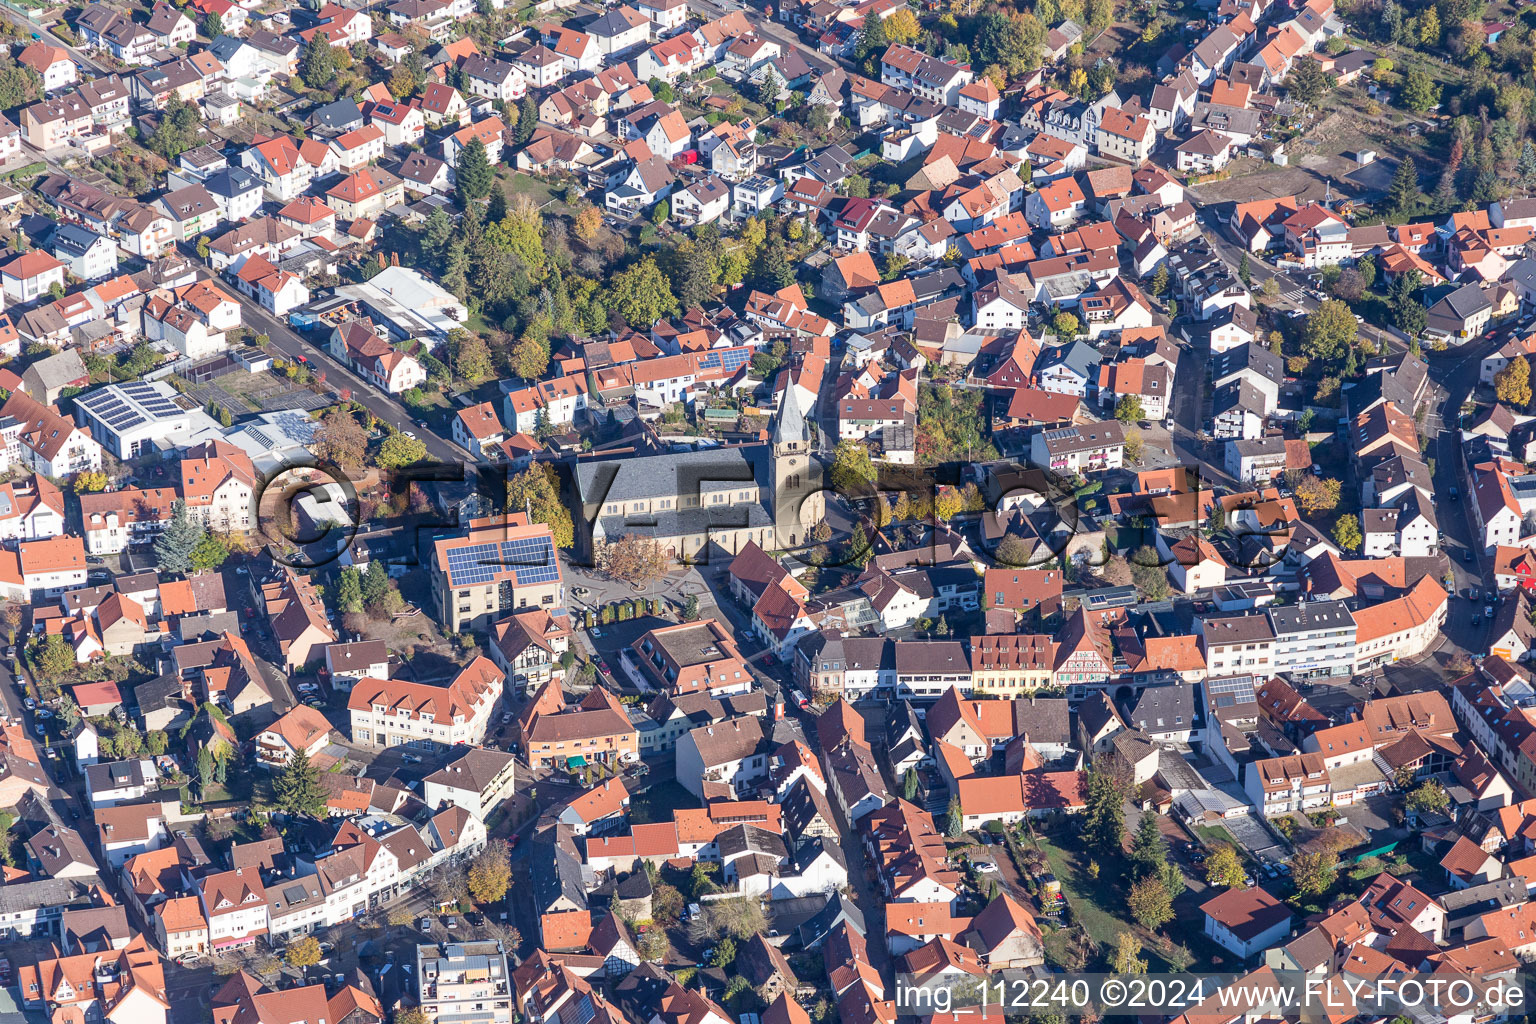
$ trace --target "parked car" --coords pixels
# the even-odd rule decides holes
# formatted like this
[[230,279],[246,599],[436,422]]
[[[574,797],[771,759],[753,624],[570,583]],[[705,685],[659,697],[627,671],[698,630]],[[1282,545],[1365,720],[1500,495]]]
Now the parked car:
[[1492,604],[1487,604],[1484,608],[1484,615],[1491,620],[1494,608]]
[[999,869],[996,863],[989,861],[984,861],[976,864],[976,870],[980,873],[987,874],[996,873]]
[[402,757],[402,762],[409,764],[417,764],[421,763],[423,759],[418,755],[406,753]]

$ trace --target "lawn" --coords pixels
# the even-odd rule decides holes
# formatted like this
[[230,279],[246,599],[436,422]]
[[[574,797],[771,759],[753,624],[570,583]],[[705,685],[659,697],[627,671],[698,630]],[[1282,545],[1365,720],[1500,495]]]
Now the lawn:
[[1242,849],[1230,832],[1220,825],[1212,826],[1196,826],[1195,830],[1202,839],[1210,843],[1225,843],[1238,850]]
[[498,177],[502,182],[509,196],[525,195],[532,199],[535,204],[541,207],[555,198],[548,184],[521,171],[501,169],[498,173]]
[[1079,865],[1079,856],[1046,836],[1036,836],[1037,847],[1044,852],[1070,906],[1075,920],[1083,925],[1091,938],[1107,949],[1112,949],[1119,934],[1127,930],[1128,924],[1106,908],[1123,905],[1123,901],[1107,877],[1117,870],[1117,865],[1101,865],[1105,868],[1098,879],[1089,877],[1086,864]]

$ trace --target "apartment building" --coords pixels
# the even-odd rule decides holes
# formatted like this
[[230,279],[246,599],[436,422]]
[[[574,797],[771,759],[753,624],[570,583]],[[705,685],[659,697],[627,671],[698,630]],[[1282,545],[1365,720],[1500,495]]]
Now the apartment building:
[[1330,777],[1321,754],[1316,752],[1257,760],[1246,765],[1244,771],[1244,788],[1253,806],[1268,818],[1298,812],[1304,812],[1328,805],[1331,801]]
[[1057,645],[1047,634],[989,634],[972,636],[970,641],[971,689],[973,694],[995,694],[1011,696],[1052,685]]
[[1037,432],[1032,438],[1030,460],[1038,466],[1047,467],[1059,473],[1077,473],[1121,468],[1123,459],[1124,433],[1120,422],[1112,420]]
[[1274,673],[1290,673],[1293,678],[1326,677],[1352,674],[1355,665],[1356,625],[1350,609],[1341,601],[1315,601],[1297,605],[1270,609],[1268,613],[1275,636]]
[[383,747],[406,745],[431,748],[481,744],[504,686],[505,674],[483,655],[471,663],[446,687],[400,680],[360,679],[351,689],[348,702],[351,735],[354,742]]
[[511,1024],[514,1016],[514,998],[507,955],[499,941],[428,944],[418,946],[416,969],[419,988],[419,1005],[428,1019],[438,1024]]
[[515,612],[541,607],[553,613],[564,608],[565,600],[561,569],[549,527],[542,524],[526,524],[522,515],[472,520],[464,536],[437,539],[431,568],[432,592],[441,623],[451,631],[487,630],[493,621]]
[[745,694],[754,687],[754,678],[742,659],[728,632],[716,620],[709,619],[650,630],[636,641],[625,656],[632,657],[657,688],[672,695],[701,692],[717,697]]
[[1273,662],[1277,636],[1267,615],[1258,614],[1195,620],[1209,675],[1214,678],[1243,674],[1266,678],[1273,674]]
[[254,944],[257,939],[268,933],[268,903],[266,891],[258,870],[254,867],[234,869],[209,875],[199,880],[198,893],[204,914],[209,922],[210,948],[216,951]]

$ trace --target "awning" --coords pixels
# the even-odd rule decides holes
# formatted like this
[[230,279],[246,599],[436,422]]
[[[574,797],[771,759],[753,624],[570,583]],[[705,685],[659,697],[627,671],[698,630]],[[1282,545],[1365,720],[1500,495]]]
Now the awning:
[[567,758],[566,763],[567,767],[585,767],[587,762],[584,755],[576,755],[571,757]]

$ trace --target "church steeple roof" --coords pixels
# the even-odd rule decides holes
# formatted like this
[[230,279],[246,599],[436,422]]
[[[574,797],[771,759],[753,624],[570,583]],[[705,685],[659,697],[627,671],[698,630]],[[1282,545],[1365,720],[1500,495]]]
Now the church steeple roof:
[[808,443],[810,439],[808,428],[797,397],[798,387],[791,381],[786,381],[786,389],[778,414],[772,439],[775,445],[787,443]]

